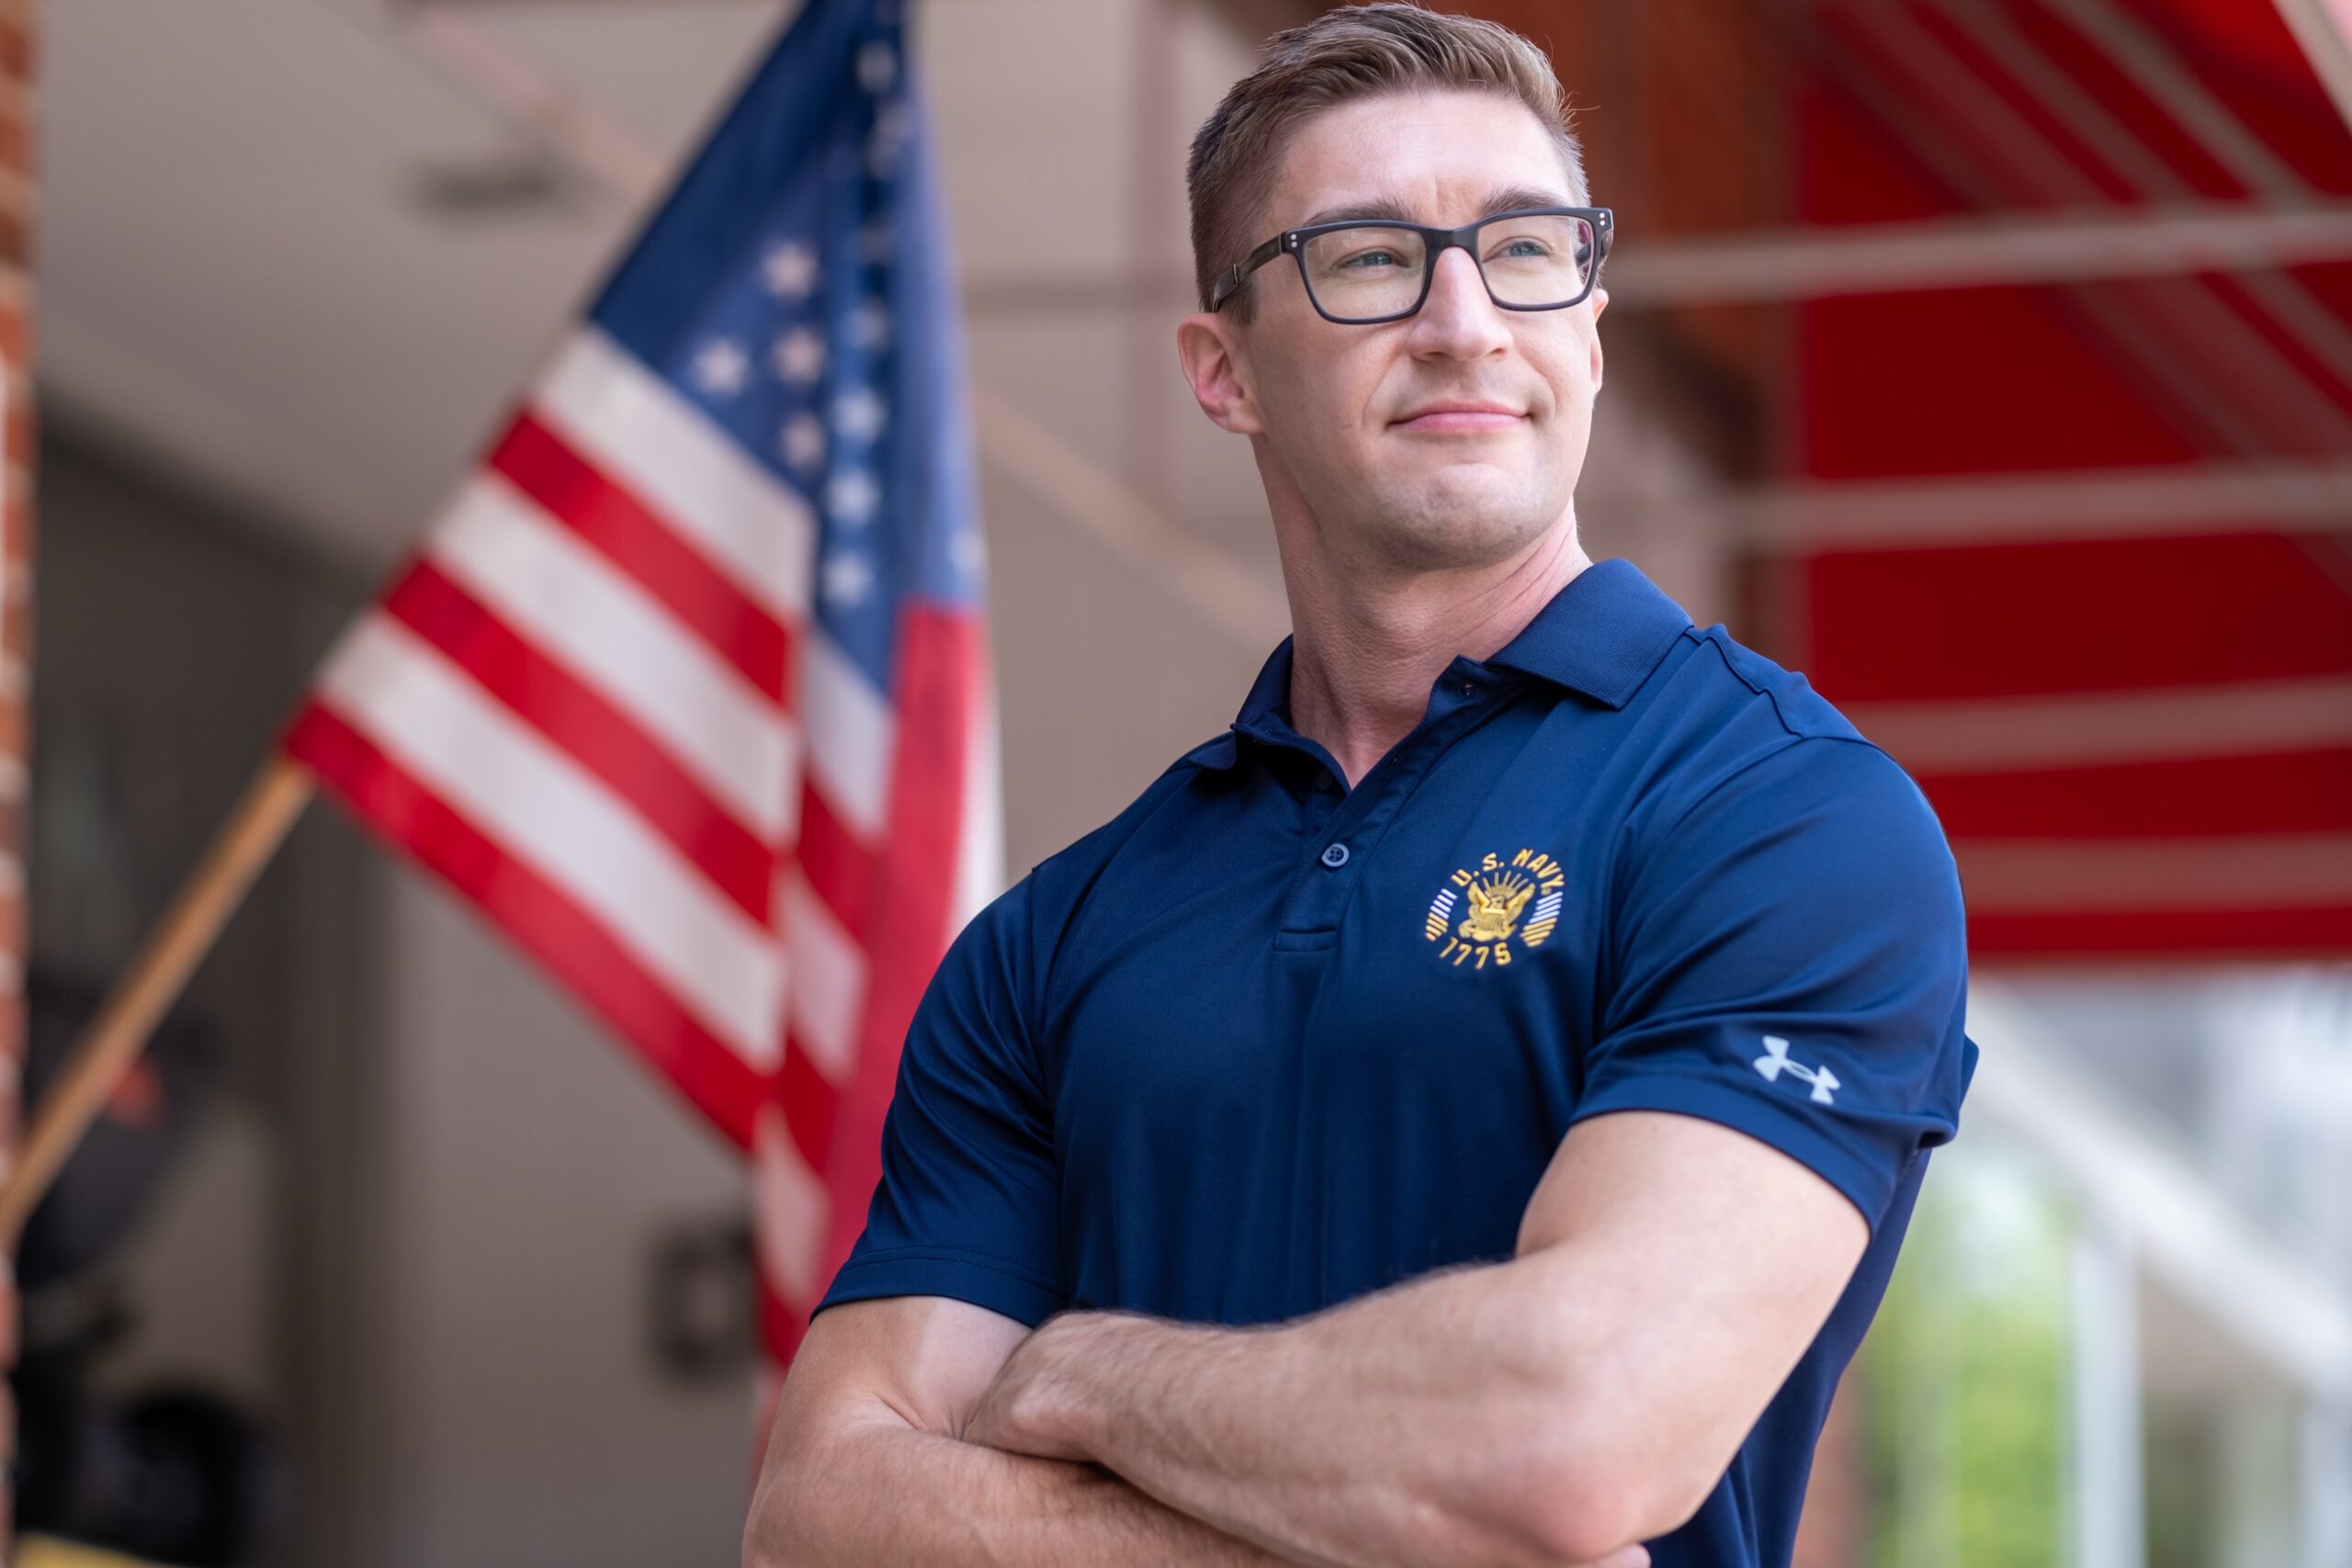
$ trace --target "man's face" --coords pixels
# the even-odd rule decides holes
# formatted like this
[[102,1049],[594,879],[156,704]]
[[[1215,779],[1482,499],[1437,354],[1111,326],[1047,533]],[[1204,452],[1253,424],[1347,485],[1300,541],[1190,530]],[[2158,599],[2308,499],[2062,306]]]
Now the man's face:
[[[1490,564],[1526,547],[1566,513],[1585,454],[1603,361],[1596,328],[1605,295],[1563,310],[1511,312],[1493,304],[1469,254],[1455,246],[1439,254],[1427,299],[1417,315],[1380,325],[1338,325],[1317,314],[1293,260],[1280,257],[1253,275],[1259,310],[1246,327],[1227,312],[1190,318],[1179,333],[1186,366],[1205,410],[1224,427],[1251,434],[1272,502],[1309,518],[1329,549],[1376,570],[1420,571]],[[1514,99],[1486,92],[1443,91],[1360,99],[1321,113],[1295,131],[1257,239],[1293,227],[1351,217],[1395,217],[1449,228],[1512,208],[1571,202],[1558,150],[1532,114]],[[1195,325],[1212,323],[1226,367]]]

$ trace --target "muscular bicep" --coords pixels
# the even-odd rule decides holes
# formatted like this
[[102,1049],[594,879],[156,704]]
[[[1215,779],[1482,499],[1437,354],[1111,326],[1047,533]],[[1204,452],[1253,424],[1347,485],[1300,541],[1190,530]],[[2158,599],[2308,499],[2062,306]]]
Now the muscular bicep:
[[[1823,1314],[1861,1256],[1870,1233],[1861,1213],[1838,1189],[1798,1160],[1755,1137],[1709,1120],[1665,1112],[1620,1112],[1579,1122],[1562,1142],[1523,1213],[1518,1250],[1522,1254],[1564,1242],[1637,1247],[1672,1269],[1706,1269],[1710,1258],[1732,1274],[1759,1269],[1793,1283],[1815,1272],[1834,1280]],[[1783,1271],[1777,1261],[1785,1254],[1815,1260],[1817,1268]]]
[[1660,1471],[1685,1474],[1703,1496],[1828,1317],[1864,1252],[1870,1230],[1856,1204],[1822,1176],[1769,1144],[1715,1122],[1665,1112],[1624,1112],[1593,1117],[1572,1127],[1522,1215],[1519,1255],[1561,1281],[1560,1311],[1573,1317],[1572,1334],[1594,1350],[1587,1392],[1595,1409],[1639,1413],[1619,1438],[1642,1445]]
[[1020,1321],[973,1304],[945,1297],[909,1295],[847,1303],[818,1314],[796,1356],[779,1399],[772,1452],[844,1422],[895,1422],[932,1434],[956,1438],[996,1373],[1030,1329]]

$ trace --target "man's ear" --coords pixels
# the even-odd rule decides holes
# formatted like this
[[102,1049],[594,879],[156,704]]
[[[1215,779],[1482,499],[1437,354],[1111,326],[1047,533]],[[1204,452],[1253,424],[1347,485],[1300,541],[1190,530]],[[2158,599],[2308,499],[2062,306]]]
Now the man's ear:
[[1187,316],[1177,324],[1176,343],[1181,367],[1205,415],[1219,427],[1234,434],[1255,434],[1262,432],[1250,376],[1235,324],[1218,314],[1203,311]]
[[[1592,334],[1590,349],[1592,381],[1597,393],[1603,382],[1603,368],[1604,354],[1597,329]],[[1607,290],[1596,284],[1593,293],[1593,322],[1595,329],[1609,302]]]

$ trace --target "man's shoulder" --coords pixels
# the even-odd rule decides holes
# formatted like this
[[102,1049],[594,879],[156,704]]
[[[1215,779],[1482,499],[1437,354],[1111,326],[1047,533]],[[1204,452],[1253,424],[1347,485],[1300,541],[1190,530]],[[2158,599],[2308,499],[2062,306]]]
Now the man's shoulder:
[[1616,884],[1623,898],[1649,908],[1713,913],[1738,907],[1790,912],[1789,928],[1819,949],[1840,942],[1890,944],[1943,971],[1964,971],[1964,910],[1956,862],[1932,804],[1905,769],[1812,688],[1804,677],[1739,644],[1718,627],[1691,632],[1679,667],[1651,694],[1656,738],[1640,747]]
[[1660,826],[1680,818],[1702,801],[1717,804],[1763,796],[1785,807],[1806,796],[1851,804],[1866,798],[1892,810],[1933,817],[1909,773],[1815,688],[1806,676],[1743,644],[1718,625],[1687,630],[1681,656],[1666,661],[1645,697],[1652,761],[1642,802]]
[[[1703,629],[1693,627],[1684,633],[1689,653],[1675,668],[1674,681],[1705,694],[1709,700],[1687,710],[1699,721],[1742,727],[1755,740],[1768,747],[1778,741],[1819,739],[1859,740],[1865,739],[1851,721],[1812,686],[1804,673],[1786,668],[1732,637],[1719,623]],[[1681,702],[1688,704],[1690,693],[1686,688]]]

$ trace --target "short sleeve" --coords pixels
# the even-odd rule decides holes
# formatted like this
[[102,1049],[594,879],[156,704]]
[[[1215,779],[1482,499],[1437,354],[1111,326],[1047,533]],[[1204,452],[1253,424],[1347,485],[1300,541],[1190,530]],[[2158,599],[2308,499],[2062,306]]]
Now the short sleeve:
[[881,1172],[864,1232],[816,1309],[873,1297],[921,1294],[957,1298],[1034,1325],[1066,1304],[1058,1244],[1058,1198],[1049,1116],[1023,1012],[1030,972],[1029,879],[1024,879],[970,921],[951,944],[918,1005],[904,1043],[883,1130]]
[[1711,1119],[1761,1140],[1810,1168],[1851,1199],[1875,1231],[1912,1159],[1952,1137],[1977,1049],[1964,1035],[1966,963],[1964,920],[1957,869],[1926,798],[1894,762],[1867,742],[1818,736],[1792,742],[1718,784],[1692,807],[1635,836],[1621,871],[1600,1026],[1574,1118],[1641,1109]]

